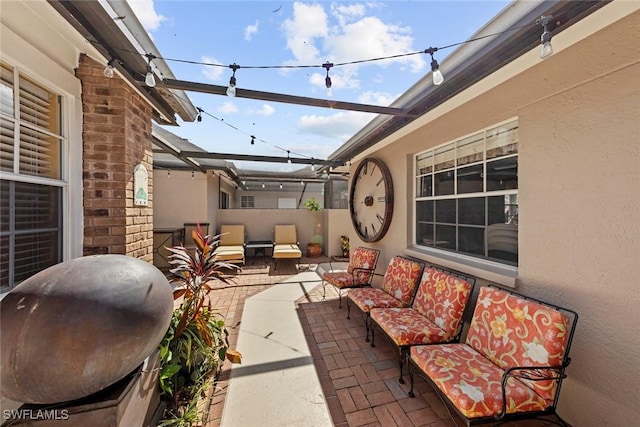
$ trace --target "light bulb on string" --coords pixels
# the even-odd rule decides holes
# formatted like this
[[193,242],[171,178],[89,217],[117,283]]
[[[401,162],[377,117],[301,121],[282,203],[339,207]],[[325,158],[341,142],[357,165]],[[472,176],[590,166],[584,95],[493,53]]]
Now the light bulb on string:
[[265,184],[263,181],[262,186],[263,190],[265,188]]
[[155,77],[154,76],[151,65],[151,61],[156,58],[154,55],[149,53],[149,54],[144,55],[148,58],[148,63],[146,69],[145,84],[149,87],[155,87],[156,85]]
[[108,78],[112,78],[114,75],[114,68],[117,60],[115,58],[111,58],[108,62],[106,67],[103,72],[103,75]]
[[284,189],[283,188],[283,184],[281,182],[279,186],[280,190]]
[[301,180],[300,183],[301,186],[304,186],[304,181]]
[[433,84],[437,86],[444,82],[444,77],[442,73],[439,69],[438,61],[434,59],[433,54],[439,49],[436,47],[431,47],[427,49],[424,52],[430,54],[432,60],[431,62],[432,76]]
[[169,168],[167,171],[167,177],[170,178],[171,178],[171,171]]
[[553,49],[551,43],[551,34],[548,30],[548,25],[550,21],[553,17],[551,15],[547,16],[543,16],[536,22],[543,26],[543,32],[541,36],[541,45],[540,58],[545,59],[553,54]]
[[251,135],[251,142],[250,140],[251,145],[254,145],[255,143],[255,136],[253,135]]
[[195,177],[195,173],[196,172],[192,171],[191,178],[194,179]]
[[199,122],[202,122],[202,114],[203,110],[201,108],[197,107],[198,114],[196,119],[198,123]]
[[327,69],[326,70],[326,75],[325,82],[327,98],[332,96],[332,83],[331,79],[329,75],[329,71],[334,65],[334,64],[327,61],[327,62],[323,64],[323,68]]
[[229,84],[229,85],[226,92],[227,96],[231,97],[235,97],[236,95],[236,83],[237,83],[235,75],[236,71],[241,67],[235,63],[232,64],[228,66],[233,70],[233,73],[230,79]]

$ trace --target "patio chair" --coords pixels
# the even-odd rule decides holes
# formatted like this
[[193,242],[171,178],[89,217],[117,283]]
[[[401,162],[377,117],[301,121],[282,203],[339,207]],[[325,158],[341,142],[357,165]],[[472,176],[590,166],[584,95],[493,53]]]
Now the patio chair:
[[299,247],[299,243],[297,239],[296,225],[275,225],[274,232],[274,243],[272,256],[274,260],[274,270],[277,269],[278,260],[285,259],[297,259],[296,268],[302,256],[302,253]]
[[183,236],[183,245],[186,249],[190,250],[194,250],[196,248],[196,244],[192,236],[193,231],[198,229],[196,227],[200,226],[204,237],[208,235],[209,223],[184,223]]
[[425,264],[417,260],[413,260],[400,256],[396,256],[391,259],[384,275],[381,288],[365,287],[354,289],[348,293],[347,306],[348,313],[346,319],[350,319],[350,302],[352,302],[360,309],[364,316],[366,332],[366,341],[369,342],[369,332],[370,310],[375,307],[377,308],[392,307],[409,307],[412,301]]
[[338,289],[339,301],[339,306],[341,309],[341,302],[342,290],[347,289],[352,289],[366,286],[370,286],[376,267],[379,254],[379,250],[365,247],[357,247],[351,254],[348,266],[346,271],[328,271],[324,273],[322,277],[323,293],[323,300],[326,295],[326,284],[329,283]]
[[420,283],[410,307],[406,308],[371,308],[370,313],[371,347],[375,347],[375,332],[378,327],[397,349],[400,375],[399,382],[404,383],[403,370],[411,346],[417,345],[459,342],[463,325],[463,317],[475,283],[475,278],[455,272],[443,270],[433,267],[429,267],[424,269]]
[[220,238],[218,247],[214,250],[214,254],[219,261],[236,264],[245,264],[245,225],[221,225],[220,230]]

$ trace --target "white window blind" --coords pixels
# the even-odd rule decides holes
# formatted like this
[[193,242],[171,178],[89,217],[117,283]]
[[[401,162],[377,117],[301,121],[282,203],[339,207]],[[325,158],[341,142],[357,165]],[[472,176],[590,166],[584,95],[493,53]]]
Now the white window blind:
[[[1,64],[0,69],[0,170],[14,173],[0,180],[0,287],[11,288],[36,273],[61,261],[62,253],[62,196],[65,183],[61,181],[61,154],[63,138],[61,120],[61,97],[52,91],[22,75],[6,64]],[[18,111],[13,107],[17,98],[19,106]],[[41,177],[48,180],[39,182]],[[27,175],[33,178],[24,179]]]

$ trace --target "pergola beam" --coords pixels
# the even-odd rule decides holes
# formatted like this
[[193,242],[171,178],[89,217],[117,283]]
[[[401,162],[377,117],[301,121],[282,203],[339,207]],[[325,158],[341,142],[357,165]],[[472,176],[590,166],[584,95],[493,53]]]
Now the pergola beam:
[[221,153],[194,151],[181,151],[179,156],[194,159],[221,159],[228,160],[251,161],[261,162],[282,163],[287,163],[289,162],[297,164],[310,164],[317,165],[338,166],[343,164],[337,161],[311,158],[296,158],[292,157],[270,156],[247,155],[243,154]]
[[[397,108],[355,103],[326,99],[305,97],[253,90],[236,88],[236,97],[300,105],[324,108],[336,109],[399,116],[415,117],[415,114],[408,113],[406,109]],[[167,88],[226,96],[227,87],[223,86],[172,79],[163,79],[161,85]]]

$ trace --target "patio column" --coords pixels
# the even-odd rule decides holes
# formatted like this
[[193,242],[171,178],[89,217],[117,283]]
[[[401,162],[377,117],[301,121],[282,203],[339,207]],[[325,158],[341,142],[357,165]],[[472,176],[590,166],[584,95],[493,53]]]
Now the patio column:
[[[152,158],[152,141],[151,130],[152,108],[134,89],[116,75],[109,79],[102,74],[106,64],[97,62],[82,53],[76,73],[82,84],[83,132],[83,171],[84,255],[103,254],[123,254],[153,262]],[[134,206],[134,168],[139,164],[143,164],[148,172],[148,206]]]

